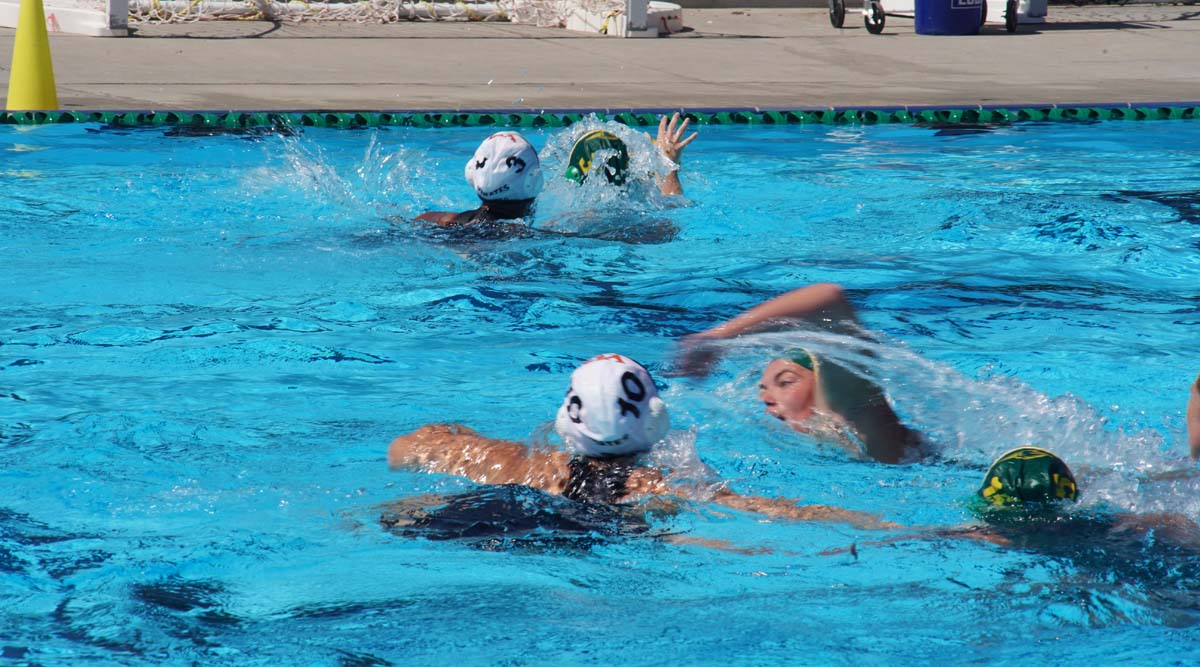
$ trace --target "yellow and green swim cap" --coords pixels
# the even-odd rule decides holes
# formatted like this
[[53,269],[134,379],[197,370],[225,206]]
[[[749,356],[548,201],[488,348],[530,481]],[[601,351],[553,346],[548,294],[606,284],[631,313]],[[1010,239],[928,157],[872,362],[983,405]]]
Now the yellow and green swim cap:
[[989,468],[978,493],[991,507],[1004,507],[1032,503],[1047,504],[1065,500],[1077,501],[1079,493],[1075,479],[1064,461],[1050,451],[1037,447],[1027,446],[1011,450],[994,461]]
[[629,156],[627,147],[622,140],[610,132],[603,130],[594,130],[586,133],[577,140],[572,149],[565,174],[566,178],[577,183],[582,183],[593,168],[593,158],[596,153],[603,151],[610,151],[615,153],[606,158],[603,171],[609,182],[618,185],[623,184],[627,178],[629,166]]

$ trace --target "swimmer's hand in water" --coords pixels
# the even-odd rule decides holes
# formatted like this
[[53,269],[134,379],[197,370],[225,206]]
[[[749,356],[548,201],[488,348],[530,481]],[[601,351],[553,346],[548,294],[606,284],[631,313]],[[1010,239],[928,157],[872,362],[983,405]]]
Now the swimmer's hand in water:
[[703,333],[699,333],[683,337],[680,341],[673,370],[673,374],[682,376],[703,378],[710,374],[714,366],[720,358],[721,350],[716,343],[717,337]]

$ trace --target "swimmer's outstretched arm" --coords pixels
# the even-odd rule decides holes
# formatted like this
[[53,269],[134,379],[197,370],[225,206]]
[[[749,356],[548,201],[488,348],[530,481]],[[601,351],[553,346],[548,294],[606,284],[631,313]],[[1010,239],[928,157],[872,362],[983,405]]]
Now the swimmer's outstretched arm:
[[1200,375],[1191,386],[1186,415],[1190,455],[1194,459],[1200,459]]
[[[685,119],[679,124],[680,113],[676,112],[668,120],[667,116],[661,116],[655,143],[663,154],[675,164],[679,164],[682,151],[687,146],[697,137],[698,133],[694,132],[684,140],[683,136],[691,119]],[[660,190],[664,195],[683,195],[683,189],[676,169],[663,176],[659,184]]]
[[798,505],[795,500],[784,498],[766,498],[758,496],[743,496],[724,488],[713,497],[713,501],[734,509],[755,512],[773,518],[801,521],[814,521],[843,523],[865,529],[895,529],[905,527],[893,522],[882,520],[880,515],[870,514],[827,505]]
[[702,333],[711,337],[730,338],[747,333],[775,330],[786,324],[785,320],[802,320],[823,325],[828,325],[839,322],[857,322],[856,313],[846,298],[843,286],[833,283],[816,283],[786,293],[759,304],[741,314]]
[[[427,472],[459,475],[481,484],[521,484],[557,494],[563,493],[570,478],[569,454],[562,451],[533,449],[516,442],[486,437],[465,426],[454,424],[431,424],[397,438],[389,445],[388,460],[391,469],[417,468]],[[636,467],[626,481],[626,494],[622,501],[673,494],[660,471],[646,467]]]
[[776,330],[786,326],[788,320],[801,320],[827,327],[843,322],[857,323],[855,311],[845,297],[844,290],[840,285],[832,283],[817,283],[788,292],[757,305],[737,316],[704,331],[684,338],[678,364],[686,375],[706,375],[720,352],[705,343],[714,340],[734,338],[745,334]]
[[483,484],[522,484],[556,494],[562,492],[569,477],[569,455],[564,452],[533,450],[519,443],[486,437],[464,426],[449,424],[431,424],[397,438],[389,445],[388,462],[392,469],[418,468],[428,472],[459,475]]

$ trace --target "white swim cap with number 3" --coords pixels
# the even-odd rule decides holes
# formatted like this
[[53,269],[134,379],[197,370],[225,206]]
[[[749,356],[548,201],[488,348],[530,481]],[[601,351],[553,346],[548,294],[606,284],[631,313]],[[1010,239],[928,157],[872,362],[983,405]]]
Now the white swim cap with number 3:
[[588,360],[572,373],[571,385],[556,418],[556,430],[571,449],[584,456],[603,457],[627,455],[647,450],[666,435],[670,427],[669,416],[665,403],[658,397],[655,385],[647,370],[635,361],[617,354],[604,354]]
[[483,201],[503,200],[522,200],[536,198],[542,189],[543,181],[538,154],[531,144],[519,132],[496,132],[483,141],[465,167],[465,178]]

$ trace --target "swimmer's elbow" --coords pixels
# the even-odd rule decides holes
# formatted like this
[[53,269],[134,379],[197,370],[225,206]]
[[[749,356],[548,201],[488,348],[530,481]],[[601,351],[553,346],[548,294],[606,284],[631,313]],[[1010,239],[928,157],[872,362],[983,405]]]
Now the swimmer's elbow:
[[810,288],[820,294],[825,302],[844,301],[846,300],[844,287],[838,283],[828,282],[820,282],[810,285]]
[[411,435],[397,437],[389,446],[387,454],[388,466],[393,470],[403,469],[411,465],[412,454]]
[[856,320],[856,315],[849,301],[844,287],[838,283],[827,282],[825,283],[817,283],[811,286],[815,293],[815,300],[820,306],[820,314],[829,320]]
[[389,467],[393,469],[399,469],[428,464],[430,459],[437,453],[446,451],[451,443],[457,439],[478,435],[471,429],[457,424],[428,424],[411,433],[399,436],[390,443],[387,456]]

